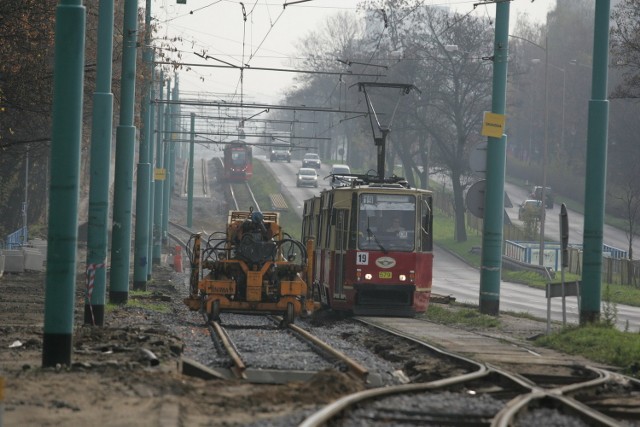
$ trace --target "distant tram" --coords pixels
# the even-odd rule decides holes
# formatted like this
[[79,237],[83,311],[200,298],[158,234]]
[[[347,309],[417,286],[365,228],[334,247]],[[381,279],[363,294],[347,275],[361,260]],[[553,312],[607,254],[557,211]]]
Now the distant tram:
[[244,141],[236,140],[225,145],[223,152],[224,176],[227,181],[247,181],[251,178],[253,173],[252,158],[252,147],[245,142]]
[[410,188],[403,182],[386,179],[375,181],[362,176],[352,176],[351,185],[324,191],[319,195],[305,201],[302,234],[311,264],[308,283],[312,283],[314,300],[320,300],[325,307],[358,315],[409,316],[426,311],[431,294],[433,261],[432,204],[432,193],[426,190]]

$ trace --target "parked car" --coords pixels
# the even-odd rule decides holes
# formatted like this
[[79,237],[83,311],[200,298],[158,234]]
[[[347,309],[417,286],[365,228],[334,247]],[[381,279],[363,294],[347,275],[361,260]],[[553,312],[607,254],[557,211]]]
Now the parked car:
[[[547,209],[553,209],[554,205],[554,198],[552,190],[550,187],[545,187],[545,198],[546,199],[545,206]],[[534,186],[529,196],[530,199],[542,200],[542,186]]]
[[355,179],[351,176],[347,176],[351,174],[350,168],[348,165],[340,164],[336,164],[332,166],[330,173],[331,181],[331,187],[334,188],[342,187],[346,186],[350,186],[352,181]]
[[518,220],[524,220],[528,213],[530,212],[531,218],[535,218],[540,219],[541,217],[543,206],[540,200],[531,199],[527,199],[522,202],[519,208],[518,213]]
[[297,177],[296,186],[298,187],[307,186],[318,187],[318,176],[316,170],[312,168],[300,168],[297,173]]
[[278,161],[284,161],[291,162],[291,154],[289,149],[283,148],[273,148],[271,151],[270,160],[271,162]]
[[303,158],[302,162],[302,166],[303,168],[307,168],[312,167],[310,168],[320,169],[321,165],[321,161],[318,154],[314,153],[306,153]]

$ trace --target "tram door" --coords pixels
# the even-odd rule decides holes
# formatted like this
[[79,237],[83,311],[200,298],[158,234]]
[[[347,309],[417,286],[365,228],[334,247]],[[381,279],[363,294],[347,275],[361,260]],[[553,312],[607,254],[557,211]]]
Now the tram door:
[[347,245],[347,239],[348,235],[347,231],[348,219],[348,210],[344,209],[337,209],[334,211],[335,215],[335,240],[334,263],[333,267],[335,288],[334,295],[334,299],[342,299],[346,298],[344,291],[345,260]]

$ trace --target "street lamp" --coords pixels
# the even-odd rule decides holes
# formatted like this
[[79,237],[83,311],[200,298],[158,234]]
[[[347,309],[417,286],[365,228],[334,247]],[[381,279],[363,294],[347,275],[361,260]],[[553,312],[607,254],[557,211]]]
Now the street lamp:
[[545,54],[544,87],[545,87],[544,104],[544,109],[545,113],[544,124],[543,163],[542,167],[543,174],[541,194],[542,208],[540,218],[539,260],[539,265],[544,265],[544,235],[546,215],[546,191],[548,147],[548,68],[549,64],[548,59],[548,37],[545,35],[545,43],[544,47],[530,40],[518,36],[510,35],[509,36],[526,42],[543,50]]
[[[562,107],[561,124],[562,122],[561,129],[561,139],[560,146],[564,148],[565,136],[564,138],[565,122],[565,105],[566,83],[566,70],[551,63],[547,63],[547,67],[548,66],[562,72],[563,77],[562,90]],[[540,62],[536,59],[533,59],[532,62]]]

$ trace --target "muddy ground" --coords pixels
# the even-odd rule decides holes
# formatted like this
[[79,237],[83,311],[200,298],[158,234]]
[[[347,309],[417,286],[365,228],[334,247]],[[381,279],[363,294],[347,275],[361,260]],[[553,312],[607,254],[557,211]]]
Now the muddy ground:
[[226,426],[249,425],[262,419],[275,417],[279,414],[311,410],[317,403],[328,402],[345,393],[357,390],[360,386],[339,373],[329,372],[317,376],[314,381],[280,386],[242,384],[234,381],[204,380],[181,375],[179,361],[191,334],[208,334],[204,324],[196,321],[181,301],[183,297],[173,284],[171,268],[156,267],[154,281],[148,285],[153,296],[145,297],[146,304],[155,302],[170,307],[167,313],[131,306],[117,307],[107,312],[103,328],[82,325],[84,311],[82,292],[78,292],[72,363],[72,367],[42,368],[42,342],[44,311],[44,273],[29,273],[18,275],[5,275],[0,281],[0,373],[4,379],[4,426],[161,426]]
[[[259,385],[243,384],[235,381],[205,380],[181,375],[180,357],[189,351],[188,344],[209,334],[202,321],[188,311],[182,300],[186,295],[186,290],[168,265],[155,266],[152,280],[148,285],[151,296],[129,298],[132,304],[109,307],[105,315],[105,326],[97,327],[84,325],[84,293],[85,285],[84,264],[86,249],[81,242],[79,247],[76,292],[75,326],[71,367],[42,368],[42,343],[44,316],[44,273],[30,272],[18,275],[4,275],[0,280],[0,376],[4,378],[4,387],[0,391],[0,426],[206,426],[291,425],[291,422],[273,421],[286,414],[298,414],[298,419],[321,405],[363,387],[342,374],[332,371],[319,374],[310,382],[284,385]],[[502,317],[503,333],[522,338],[544,332],[545,324],[516,318]],[[226,215],[226,203],[214,193],[212,201],[196,202],[194,218],[205,219]],[[177,208],[185,203],[172,203],[172,219],[184,224],[184,213]],[[196,220],[193,227],[211,232],[216,226],[209,222]],[[156,303],[165,309],[148,308]]]
[[[6,275],[0,279],[0,373],[4,378],[4,426],[83,426],[90,425],[113,426],[219,426],[282,425],[265,421],[287,414],[298,414],[300,420],[320,404],[332,401],[344,394],[362,389],[360,384],[337,372],[327,372],[317,375],[312,382],[283,385],[249,385],[234,381],[206,380],[185,376],[180,373],[180,357],[188,351],[188,343],[208,335],[203,320],[189,312],[182,302],[186,291],[169,266],[157,266],[154,270],[154,280],[147,285],[151,295],[140,298],[130,294],[130,305],[110,307],[105,316],[105,326],[97,327],[84,325],[83,275],[78,273],[76,321],[71,367],[42,368],[42,341],[44,314],[44,289],[45,277],[43,273],[27,273],[19,275]],[[521,339],[544,332],[544,323],[502,316],[500,333]],[[135,306],[137,301],[150,308],[154,303],[165,308],[164,312]]]

